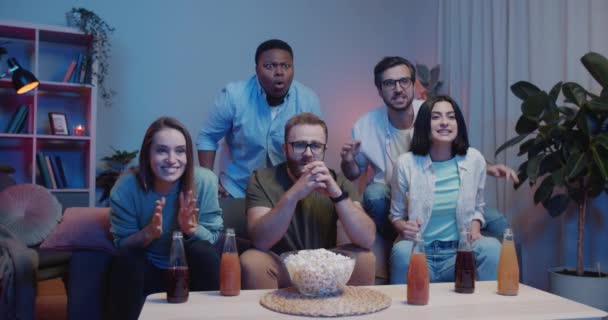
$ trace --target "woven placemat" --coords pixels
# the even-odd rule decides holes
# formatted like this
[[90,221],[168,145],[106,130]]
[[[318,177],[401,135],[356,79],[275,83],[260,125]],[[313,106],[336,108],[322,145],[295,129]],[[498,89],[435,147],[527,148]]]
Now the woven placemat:
[[278,289],[263,296],[260,301],[261,305],[273,311],[286,314],[316,317],[332,317],[356,315],[362,315],[377,312],[388,308],[391,304],[391,298],[381,292],[368,288],[347,286],[341,295],[326,297],[312,297],[303,295],[293,288]]

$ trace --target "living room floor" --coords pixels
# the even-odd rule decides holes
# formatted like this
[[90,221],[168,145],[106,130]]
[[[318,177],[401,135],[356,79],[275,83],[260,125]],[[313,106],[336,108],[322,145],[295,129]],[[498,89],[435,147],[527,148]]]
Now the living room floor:
[[38,320],[67,320],[67,297],[63,281],[59,278],[47,280],[38,282],[36,302],[35,319]]

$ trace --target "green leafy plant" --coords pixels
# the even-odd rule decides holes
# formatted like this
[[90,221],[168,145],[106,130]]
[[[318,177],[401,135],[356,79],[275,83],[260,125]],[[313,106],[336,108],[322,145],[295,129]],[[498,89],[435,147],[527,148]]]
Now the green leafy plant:
[[421,96],[420,98],[424,100],[434,97],[438,95],[443,84],[443,82],[439,80],[440,74],[440,67],[438,64],[431,69],[423,64],[416,64],[417,77],[417,81],[424,90],[418,90]]
[[103,164],[102,162],[101,166],[104,170],[96,176],[96,187],[102,189],[102,195],[100,196],[99,203],[106,204],[112,188],[122,173],[129,169],[129,165],[133,159],[137,156],[138,150],[132,151],[131,152],[113,149],[114,153],[110,156],[102,157]]
[[[583,246],[584,226],[588,200],[608,191],[608,93],[608,60],[600,54],[591,52],[581,57],[581,62],[591,75],[601,86],[603,91],[598,95],[590,92],[575,82],[558,83],[547,93],[529,82],[521,81],[511,85],[511,91],[523,101],[521,106],[522,114],[517,122],[515,130],[518,135],[497,148],[496,155],[508,148],[519,144],[519,156],[524,156],[528,159],[520,165],[518,172],[520,184],[529,179],[530,186],[538,186],[534,194],[534,203],[541,203],[553,218],[562,214],[573,201],[578,207],[577,263],[576,274],[580,276],[584,275],[583,262]],[[558,106],[558,98],[562,92],[565,104]]]
[[110,35],[115,29],[108,24],[94,12],[83,8],[72,8],[66,15],[69,25],[77,28],[87,35],[91,36],[92,40],[84,60],[84,64],[85,68],[91,68],[91,62],[97,62],[97,67],[92,74],[97,79],[97,83],[99,87],[101,96],[108,108],[112,105],[112,99],[116,92],[107,86],[106,80],[109,74],[109,64],[111,49]]

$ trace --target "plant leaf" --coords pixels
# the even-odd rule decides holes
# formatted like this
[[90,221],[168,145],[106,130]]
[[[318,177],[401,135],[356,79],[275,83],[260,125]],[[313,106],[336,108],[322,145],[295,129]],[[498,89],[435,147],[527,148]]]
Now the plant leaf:
[[520,135],[524,134],[528,134],[531,133],[538,128],[538,121],[531,119],[528,118],[523,115],[522,115],[516,124],[516,133],[520,134]]
[[603,173],[598,172],[601,170],[596,166],[591,166],[588,185],[588,194],[593,198],[599,196],[603,191],[604,187],[606,184],[606,178]]
[[556,151],[549,154],[543,158],[540,164],[540,171],[541,175],[545,173],[551,173],[556,171],[563,167],[563,164],[561,160],[561,155],[559,151]]
[[551,177],[546,177],[539,186],[534,194],[534,203],[536,204],[547,201],[551,196],[553,192],[554,185],[553,180]]
[[608,133],[604,132],[606,133],[602,133],[593,138],[592,144],[601,146],[607,150],[608,150]]
[[589,106],[590,104],[590,109],[595,112],[608,112],[608,97],[599,97],[601,98],[596,98],[590,101]]
[[570,107],[565,106],[562,106],[558,107],[559,112],[565,116],[566,117],[566,121],[570,121],[574,120],[577,114],[578,110]]
[[432,84],[436,84],[440,83],[439,80],[440,71],[440,67],[441,66],[437,65],[431,69],[430,74],[430,83]]
[[427,85],[428,85],[430,77],[429,72],[429,70],[427,66],[422,64],[416,64],[416,69],[418,78],[421,82],[423,81],[427,83]]
[[568,102],[574,103],[576,105],[580,107],[586,102],[586,95],[587,95],[586,91],[583,87],[576,83],[572,82],[567,82],[562,86],[562,91]]
[[588,157],[586,153],[581,153],[579,154],[572,155],[567,159],[566,168],[566,180],[571,180],[575,178],[585,170],[588,166]]
[[546,109],[549,102],[549,98],[547,94],[541,91],[539,93],[532,95],[525,99],[521,106],[521,110],[523,115],[530,119],[534,119],[536,120],[540,119],[542,112]]
[[596,81],[604,88],[608,88],[608,61],[605,57],[598,53],[593,52],[589,52],[582,57],[581,60],[582,63]]
[[547,201],[542,204],[547,209],[549,214],[553,217],[557,217],[563,213],[567,208],[570,202],[570,198],[564,194],[560,194],[554,196]]
[[[520,145],[519,153],[516,155],[521,156],[527,153],[530,147],[533,146],[535,139],[530,139],[525,142],[521,144]],[[495,156],[496,158],[496,153]]]
[[496,150],[495,155],[496,156],[501,152],[506,149],[517,144],[527,137],[530,134],[523,134],[509,140],[503,144]]
[[564,180],[564,169],[562,166],[561,168],[555,171],[551,174],[551,177],[555,186],[563,186],[565,181]]
[[596,148],[596,147],[592,145],[591,147],[591,151],[593,158],[595,164],[599,170],[599,172],[603,177],[604,179],[608,179],[608,150],[603,148],[603,147]]
[[532,185],[536,183],[536,179],[538,178],[539,166],[540,168],[540,163],[543,157],[543,153],[537,155],[530,159],[529,160],[527,165],[527,169],[526,171],[529,178]]
[[588,112],[586,107],[582,107],[579,111],[576,118],[576,122],[577,126],[581,131],[584,135],[588,136],[596,130],[599,126],[597,119],[594,118],[592,113]]
[[511,86],[511,91],[518,97],[522,100],[526,100],[528,97],[538,93],[542,91],[541,90],[530,82],[522,81],[518,81],[520,82],[517,82]]
[[553,102],[556,102],[562,87],[562,82],[560,81],[550,90],[549,95],[549,96]]
[[557,106],[555,102],[550,97],[548,102],[545,106],[545,108],[541,119],[546,123],[550,124],[554,124],[559,122],[560,118],[560,111]]

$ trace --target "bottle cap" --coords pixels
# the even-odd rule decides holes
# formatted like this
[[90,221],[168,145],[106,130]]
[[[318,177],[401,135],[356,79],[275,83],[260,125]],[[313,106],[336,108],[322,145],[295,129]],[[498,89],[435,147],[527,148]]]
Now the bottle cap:
[[226,235],[235,235],[235,231],[234,228],[227,228],[226,231]]
[[172,237],[175,238],[183,238],[183,236],[181,232],[179,231],[173,231]]

